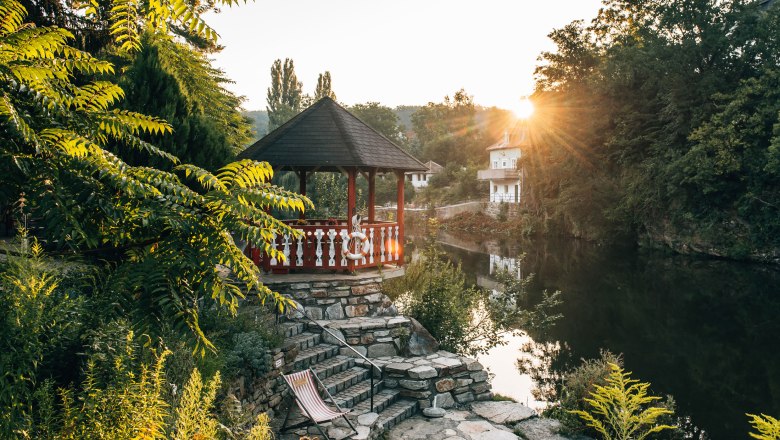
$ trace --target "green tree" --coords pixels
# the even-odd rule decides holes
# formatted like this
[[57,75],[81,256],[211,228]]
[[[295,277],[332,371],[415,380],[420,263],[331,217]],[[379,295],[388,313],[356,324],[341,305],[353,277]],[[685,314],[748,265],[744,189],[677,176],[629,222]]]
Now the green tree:
[[[558,50],[540,55],[543,62],[536,70],[537,88],[533,98],[539,111],[534,120],[535,142],[523,159],[530,205],[540,216],[572,234],[598,239],[630,234],[723,255],[746,256],[779,246],[772,232],[777,224],[768,213],[773,210],[772,173],[745,162],[736,167],[742,156],[770,161],[774,119],[772,107],[777,98],[761,90],[771,88],[772,74],[778,64],[780,49],[774,36],[780,31],[779,7],[760,12],[756,2],[712,2],[701,0],[674,2],[655,0],[639,2],[608,1],[589,25],[576,21],[549,34]],[[718,123],[736,122],[729,135]],[[741,121],[754,107],[761,116]]]
[[473,98],[462,89],[454,94],[452,98],[445,96],[443,103],[430,103],[417,111],[412,116],[412,124],[418,141],[422,160],[433,160],[443,165],[453,163],[464,166],[470,163],[478,163],[487,161],[484,149],[486,145],[480,129],[475,120],[476,109],[473,103]]
[[331,75],[329,71],[327,71],[319,75],[315,92],[314,100],[315,102],[321,99],[321,98],[328,97],[336,101],[336,96],[332,89]]
[[267,91],[267,109],[269,121],[268,126],[269,132],[282,125],[302,110],[302,83],[298,81],[294,68],[294,63],[292,59],[286,58],[283,64],[280,58],[274,62],[271,68],[271,78],[272,82]]
[[405,129],[400,123],[399,117],[393,110],[376,102],[368,102],[364,104],[356,104],[350,107],[349,111],[375,130],[398,145],[404,147],[407,142],[404,133]]
[[[0,32],[0,44],[4,49],[0,62],[0,98],[2,186],[14,194],[25,194],[31,215],[37,219],[46,242],[52,248],[81,255],[91,260],[112,262],[108,288],[102,293],[111,297],[119,315],[130,315],[153,329],[166,322],[179,323],[203,347],[213,347],[198,326],[199,307],[213,304],[235,313],[240,298],[251,292],[286,303],[262,285],[258,268],[237,247],[232,236],[266,247],[273,233],[293,230],[266,213],[266,207],[299,210],[311,205],[308,199],[270,185],[272,170],[268,164],[246,161],[231,163],[214,174],[193,165],[183,164],[174,156],[141,139],[141,135],[157,135],[171,131],[170,125],[155,118],[113,107],[125,94],[117,85],[106,81],[87,81],[89,75],[113,73],[113,66],[65,44],[72,34],[63,29],[23,25],[24,9],[15,1],[0,3],[0,11],[6,18]],[[173,171],[129,165],[107,149],[115,145],[141,150],[168,161]],[[244,288],[228,283],[219,273],[218,265],[228,268]],[[80,86],[73,83],[74,75],[84,75]]]
[[[216,169],[228,163],[249,141],[250,127],[238,109],[242,100],[224,88],[225,79],[222,71],[213,68],[202,54],[184,44],[175,42],[167,37],[155,37],[148,35],[143,40],[143,48],[135,56],[120,79],[120,84],[127,95],[121,105],[128,109],[142,109],[147,113],[168,121],[173,129],[172,135],[150,136],[147,140],[184,161],[209,169]],[[135,164],[149,164],[149,158],[137,152],[121,151],[122,157]],[[158,166],[163,165],[159,159],[150,163]]]

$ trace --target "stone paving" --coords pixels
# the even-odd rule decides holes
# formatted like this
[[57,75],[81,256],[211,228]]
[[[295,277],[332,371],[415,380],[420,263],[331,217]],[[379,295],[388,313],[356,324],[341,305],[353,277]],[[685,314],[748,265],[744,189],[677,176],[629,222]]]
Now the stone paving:
[[583,437],[571,438],[557,433],[561,426],[557,420],[538,417],[535,411],[521,404],[512,402],[476,402],[471,405],[471,410],[461,409],[451,409],[446,411],[442,418],[429,418],[422,415],[416,415],[402,422],[386,433],[386,440],[550,440],[587,440]]

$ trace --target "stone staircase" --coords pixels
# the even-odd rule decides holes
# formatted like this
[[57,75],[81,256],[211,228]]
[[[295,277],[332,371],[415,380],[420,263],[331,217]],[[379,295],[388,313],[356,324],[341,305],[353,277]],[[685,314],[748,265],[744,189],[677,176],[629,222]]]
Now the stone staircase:
[[[342,438],[365,439],[374,438],[414,414],[418,408],[418,400],[401,397],[401,390],[385,388],[377,376],[374,380],[374,407],[372,412],[370,405],[370,373],[369,368],[362,366],[363,360],[358,363],[354,357],[341,353],[349,351],[339,346],[323,342],[321,333],[308,331],[305,322],[288,322],[284,324],[285,347],[297,346],[298,353],[293,362],[292,371],[298,371],[308,368],[312,368],[341,408],[352,410],[348,416],[360,433],[351,437],[343,437],[350,430],[341,418],[331,423],[321,424],[331,438],[337,440]],[[296,424],[305,418],[294,404],[288,425]],[[281,438],[297,438],[307,430],[309,434],[320,435],[319,431],[313,425],[299,431],[293,436]],[[379,416],[358,417],[373,412]]]

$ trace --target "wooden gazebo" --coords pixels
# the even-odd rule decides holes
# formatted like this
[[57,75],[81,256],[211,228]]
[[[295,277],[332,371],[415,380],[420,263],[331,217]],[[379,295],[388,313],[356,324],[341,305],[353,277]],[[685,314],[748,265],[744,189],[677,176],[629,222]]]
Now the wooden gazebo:
[[[346,219],[308,219],[304,222],[289,219],[288,223],[303,233],[299,239],[287,235],[276,237],[275,246],[286,255],[284,262],[271,258],[250,245],[247,251],[254,261],[266,271],[285,272],[295,268],[337,270],[351,270],[388,264],[401,265],[403,261],[404,215],[404,173],[411,171],[427,171],[426,166],[370,127],[331,99],[326,96],[239,154],[239,158],[247,158],[270,163],[275,171],[294,171],[299,178],[301,194],[306,194],[307,172],[334,172],[348,174],[348,202]],[[375,174],[393,172],[397,178],[397,213],[395,221],[378,221],[375,217]],[[358,225],[353,225],[353,217],[356,213],[356,179],[359,172],[368,180],[367,218]],[[366,236],[361,259],[350,259],[341,252],[346,239],[351,250],[356,244],[348,241],[353,230]]]

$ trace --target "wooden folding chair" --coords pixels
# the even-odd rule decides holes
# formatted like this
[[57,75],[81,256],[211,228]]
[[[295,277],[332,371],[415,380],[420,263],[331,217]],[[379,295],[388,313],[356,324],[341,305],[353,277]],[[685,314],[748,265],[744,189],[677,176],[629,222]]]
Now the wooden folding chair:
[[[307,369],[302,371],[283,376],[298,406],[311,422],[315,424],[320,432],[326,440],[330,439],[318,422],[330,421],[339,417],[343,417],[354,433],[357,433],[356,429],[346,416],[351,410],[343,411],[335,401],[321,381],[311,369]],[[327,406],[321,397],[314,382],[315,379],[327,395],[329,399],[336,407],[337,411],[333,410]],[[309,422],[304,422],[288,427],[286,425],[288,419],[291,411],[288,411],[282,426],[281,431],[290,430],[309,424]]]

